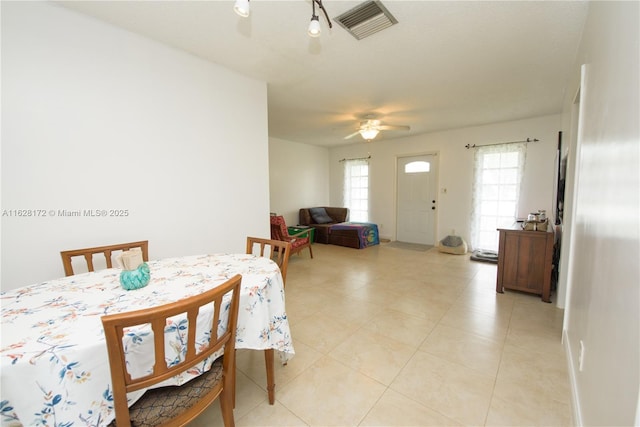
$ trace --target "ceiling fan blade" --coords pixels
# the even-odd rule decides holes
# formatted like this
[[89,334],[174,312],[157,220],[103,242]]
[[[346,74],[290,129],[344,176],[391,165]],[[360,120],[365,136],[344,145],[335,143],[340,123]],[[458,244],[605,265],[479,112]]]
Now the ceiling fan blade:
[[381,130],[410,130],[410,126],[402,125],[380,125],[378,128]]
[[344,137],[344,139],[349,139],[353,137],[358,135],[361,132],[357,131],[353,133]]

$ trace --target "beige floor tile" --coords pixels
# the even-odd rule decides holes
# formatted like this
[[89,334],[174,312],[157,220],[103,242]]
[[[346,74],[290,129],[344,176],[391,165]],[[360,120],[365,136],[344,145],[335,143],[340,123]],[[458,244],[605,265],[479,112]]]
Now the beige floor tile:
[[276,426],[281,427],[288,426],[295,427],[309,425],[296,416],[289,410],[277,401],[273,405],[269,405],[267,400],[259,405],[253,410],[239,419],[236,419],[236,425],[240,427],[265,427]]
[[476,264],[477,268],[476,273],[473,278],[473,281],[481,282],[486,283],[491,286],[495,289],[496,281],[497,264],[487,263]]
[[571,426],[571,407],[570,403],[552,399],[542,393],[538,393],[526,389],[520,384],[513,383],[507,387],[503,384],[499,386],[496,393],[493,397],[486,425],[528,425],[551,426]]
[[460,426],[461,424],[436,412],[417,402],[390,389],[388,389],[360,424],[360,426]]
[[507,323],[510,321],[515,301],[513,297],[508,294],[500,293],[495,292],[495,283],[488,285],[472,281],[469,285],[457,300],[455,306],[461,308],[463,307],[484,313],[493,316],[498,316]]
[[553,399],[552,393],[547,393],[539,387],[540,383],[531,387],[527,383],[505,380],[499,377],[489,411],[486,425],[505,426],[521,425],[542,426],[566,426],[571,425],[571,404],[566,400],[560,401]]
[[424,296],[406,295],[399,295],[388,302],[388,308],[406,313],[412,315],[429,319],[438,322],[446,313],[452,305],[452,302],[438,300]]
[[[257,386],[254,382],[241,372],[237,372],[236,383],[236,406],[234,410],[234,418],[237,420],[252,411],[262,402],[268,402],[268,398],[266,391]],[[202,414],[189,424],[190,427],[213,427],[224,426],[223,422],[219,402],[214,402]]]
[[439,281],[431,281],[427,280],[416,281],[403,293],[411,295],[450,304],[456,301],[457,299],[467,287],[466,283],[456,284],[446,278]]
[[[302,343],[294,340],[295,356],[288,361],[286,365],[282,364],[276,352],[275,356],[274,369],[276,389],[276,395],[282,386],[297,376],[323,356],[321,353]],[[256,350],[238,350],[236,355],[237,357],[237,369],[246,375],[258,385],[266,391],[266,367],[264,359],[264,352]]]
[[364,328],[382,335],[386,337],[393,338],[403,343],[417,348],[426,338],[436,325],[436,322],[424,317],[414,316],[400,311],[385,309],[380,312],[378,316],[370,320],[364,327]]
[[331,304],[335,299],[335,295],[322,289],[300,289],[290,285],[285,292],[285,302],[290,325],[313,316]]
[[545,331],[551,334],[561,334],[564,315],[564,311],[556,308],[554,304],[541,303],[539,296],[529,295],[521,295],[514,307],[511,319],[511,328],[530,332],[538,332]]
[[355,298],[343,296],[335,298],[321,310],[317,314],[317,316],[327,318],[334,318],[344,320],[349,322],[354,326],[359,326],[368,322],[379,314],[383,306],[360,300]]
[[427,271],[419,278],[426,283],[442,286],[445,289],[452,289],[458,292],[465,288],[469,283],[471,279],[470,276],[465,274],[456,276],[448,267],[440,267]]
[[325,316],[312,316],[295,323],[291,324],[291,334],[297,342],[301,342],[322,353],[327,354],[359,328],[362,324],[354,324],[348,320],[337,317]]
[[509,326],[509,315],[502,315],[498,313],[491,315],[484,311],[480,311],[470,307],[456,304],[445,314],[441,320],[440,324],[469,332],[497,341],[504,342]]
[[458,329],[442,325],[438,325],[420,347],[421,350],[447,360],[475,370],[483,374],[490,375],[494,377],[497,373],[500,362],[503,346],[503,342],[493,340],[471,333]]
[[[286,288],[303,289],[322,289],[322,284],[336,278],[335,270],[331,271],[331,270],[318,274],[315,269],[306,267],[302,271],[298,272],[295,271],[295,264],[290,261],[286,281]],[[299,260],[298,262],[306,261],[307,262],[315,262],[318,260]]]
[[[538,296],[509,291],[499,294],[495,292],[496,264],[469,261],[469,257],[439,253],[434,249],[424,252],[387,247],[383,244],[362,250],[315,243],[313,260],[306,254],[290,258],[286,292],[286,303],[296,355],[283,367],[276,356],[276,405],[268,405],[263,351],[238,350],[238,378],[235,417],[237,425],[256,426],[357,426],[479,425],[512,426],[570,426],[570,391],[564,350],[560,341],[564,313],[552,304],[543,303]],[[218,402],[190,425],[197,426],[222,426]]]
[[570,405],[568,403],[555,401],[550,399],[517,400],[516,396],[500,397],[495,396],[492,400],[486,423],[487,426],[503,426],[507,427],[520,426],[526,426],[563,427],[571,425]]
[[329,353],[330,356],[344,364],[386,385],[390,384],[414,353],[416,348],[396,340],[363,328],[357,331]]
[[562,335],[561,331],[553,331],[546,328],[525,330],[518,328],[510,327],[506,339],[506,343],[510,344],[535,353],[539,353],[545,356],[545,358],[551,358],[562,357],[564,350],[561,343]]
[[390,386],[392,390],[411,398],[415,399],[420,403],[458,422],[469,425],[483,425],[490,405],[495,378],[494,376],[482,374],[477,371],[423,352],[418,351]]
[[349,368],[337,361],[329,357],[324,357],[283,387],[277,398],[282,404],[309,425],[316,426],[353,426],[358,424],[374,405],[385,391],[386,387],[374,380]]
[[365,287],[369,286],[367,281],[357,280],[349,280],[342,278],[337,278],[323,283],[322,286],[323,290],[330,292],[333,295],[337,295],[341,297],[348,297],[353,292]]
[[550,354],[541,354],[517,347],[506,343],[503,353],[497,377],[494,395],[506,399],[510,397],[523,401],[542,401],[549,399],[565,403],[570,403],[570,393],[568,376],[566,366],[566,360],[561,356]]
[[349,296],[353,298],[383,307],[388,306],[389,302],[394,300],[399,294],[398,290],[391,287],[388,287],[384,285],[380,285],[366,286],[350,292]]

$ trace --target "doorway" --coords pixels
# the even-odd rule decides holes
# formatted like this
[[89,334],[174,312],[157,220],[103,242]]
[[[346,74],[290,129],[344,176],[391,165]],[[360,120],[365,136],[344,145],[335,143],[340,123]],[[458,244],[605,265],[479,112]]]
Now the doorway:
[[438,166],[436,153],[403,157],[398,157],[397,162],[397,216],[396,239],[401,242],[428,245],[435,245],[435,223],[437,203],[437,180]]

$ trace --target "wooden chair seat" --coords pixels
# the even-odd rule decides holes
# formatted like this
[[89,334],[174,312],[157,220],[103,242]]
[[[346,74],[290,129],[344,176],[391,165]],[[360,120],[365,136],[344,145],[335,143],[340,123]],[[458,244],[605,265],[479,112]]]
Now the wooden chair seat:
[[[201,400],[204,395],[212,392],[223,381],[223,367],[222,358],[218,358],[207,372],[190,381],[188,387],[178,386],[170,386],[149,390],[137,401],[129,409],[131,425],[138,427],[154,427],[159,426],[176,417],[181,413],[189,410]],[[108,426],[117,427],[115,420]]]

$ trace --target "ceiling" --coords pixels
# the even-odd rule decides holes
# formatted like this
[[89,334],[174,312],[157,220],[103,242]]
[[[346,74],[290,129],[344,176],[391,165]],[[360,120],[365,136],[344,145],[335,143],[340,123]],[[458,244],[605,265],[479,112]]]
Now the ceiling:
[[[268,98],[269,137],[322,146],[366,143],[360,136],[345,140],[367,114],[374,114],[386,124],[411,126],[411,131],[383,131],[376,139],[386,140],[448,129],[561,113],[565,87],[572,72],[588,6],[586,1],[415,1],[383,0],[383,4],[399,23],[359,41],[336,23],[329,29],[325,17],[319,12],[322,33],[319,38],[310,38],[306,32],[311,15],[312,0],[267,1],[252,0],[250,18],[241,18],[233,12],[233,1],[59,1],[61,5],[188,52],[252,78],[267,82]],[[324,5],[331,20],[363,2],[324,0]]]

